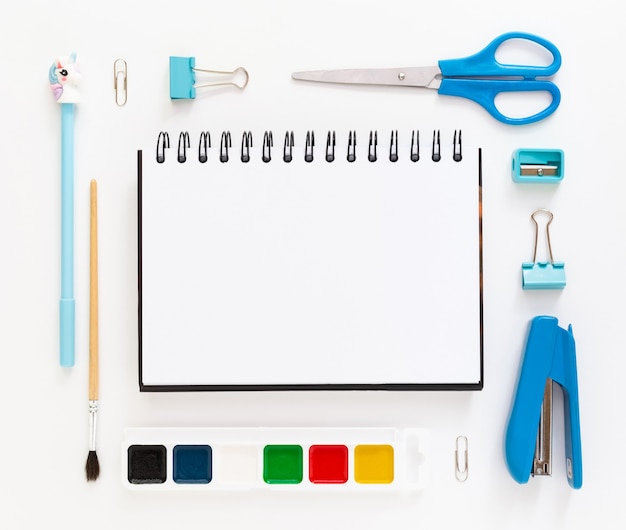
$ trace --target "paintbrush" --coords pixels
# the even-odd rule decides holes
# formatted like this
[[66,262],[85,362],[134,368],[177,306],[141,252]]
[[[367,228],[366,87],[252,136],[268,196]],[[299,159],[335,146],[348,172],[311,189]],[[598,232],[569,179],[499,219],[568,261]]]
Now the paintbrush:
[[100,469],[96,448],[96,423],[98,407],[99,358],[98,345],[98,254],[97,231],[97,184],[95,180],[91,180],[90,185],[90,280],[89,313],[89,407],[89,424],[90,428],[89,451],[85,467],[87,480],[92,482],[98,478]]

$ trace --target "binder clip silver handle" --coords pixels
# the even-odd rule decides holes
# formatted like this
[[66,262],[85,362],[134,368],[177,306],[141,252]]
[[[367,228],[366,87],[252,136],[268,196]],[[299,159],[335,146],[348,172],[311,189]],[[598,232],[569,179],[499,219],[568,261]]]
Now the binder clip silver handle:
[[[533,262],[522,262],[522,285],[523,289],[544,289],[563,289],[566,284],[564,266],[564,262],[554,262],[550,238],[549,227],[553,219],[553,213],[545,209],[538,209],[530,216],[535,226],[535,237],[533,257]],[[537,251],[539,235],[539,224],[535,216],[541,213],[549,215],[546,225],[546,235],[549,261],[537,261]]]

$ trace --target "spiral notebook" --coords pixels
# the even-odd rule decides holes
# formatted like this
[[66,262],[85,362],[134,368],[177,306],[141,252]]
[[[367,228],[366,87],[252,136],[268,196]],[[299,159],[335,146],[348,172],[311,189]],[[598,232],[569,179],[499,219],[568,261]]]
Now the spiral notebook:
[[424,390],[441,389],[480,390],[483,384],[481,183],[480,150],[457,131],[421,131],[368,131],[286,131],[280,132],[160,132],[149,150],[138,150],[139,250],[139,382],[141,391],[224,390]]

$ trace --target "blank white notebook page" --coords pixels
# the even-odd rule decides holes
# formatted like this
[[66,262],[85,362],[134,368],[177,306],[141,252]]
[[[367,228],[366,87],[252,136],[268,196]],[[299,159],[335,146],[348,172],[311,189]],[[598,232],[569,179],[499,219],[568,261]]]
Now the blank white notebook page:
[[335,161],[325,161],[326,131],[317,131],[313,162],[304,161],[304,131],[295,131],[296,142],[291,163],[284,162],[281,136],[276,134],[271,162],[261,160],[262,133],[256,138],[247,163],[241,161],[239,140],[234,133],[229,162],[221,163],[215,137],[206,162],[199,163],[194,136],[184,164],[177,160],[175,132],[163,163],[157,163],[154,148],[140,152],[140,380],[142,388],[173,389],[180,387],[251,389],[266,387],[344,388],[446,385],[480,385],[482,374],[478,149],[464,139],[462,162],[452,159],[452,131],[442,132],[441,162],[431,161],[430,142],[422,144],[419,162],[410,161],[408,145],[400,144],[402,156],[392,163],[385,145],[379,146],[377,162],[368,161],[367,131],[362,131],[355,162],[347,162],[344,141],[337,140]]

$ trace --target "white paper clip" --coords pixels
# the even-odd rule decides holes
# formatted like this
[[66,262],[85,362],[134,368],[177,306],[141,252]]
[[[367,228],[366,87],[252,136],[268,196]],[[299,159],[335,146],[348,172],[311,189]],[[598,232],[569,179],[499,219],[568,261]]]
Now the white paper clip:
[[[544,209],[540,209],[531,214],[531,219],[535,225],[535,240],[534,247],[533,262],[526,262],[522,263],[522,285],[523,289],[563,289],[566,284],[564,266],[564,262],[554,262],[551,246],[549,230],[549,226],[553,219],[553,214],[549,211]],[[549,217],[546,226],[546,233],[549,256],[549,261],[537,261],[537,249],[539,230],[537,221],[534,216],[539,213],[546,213]]]

